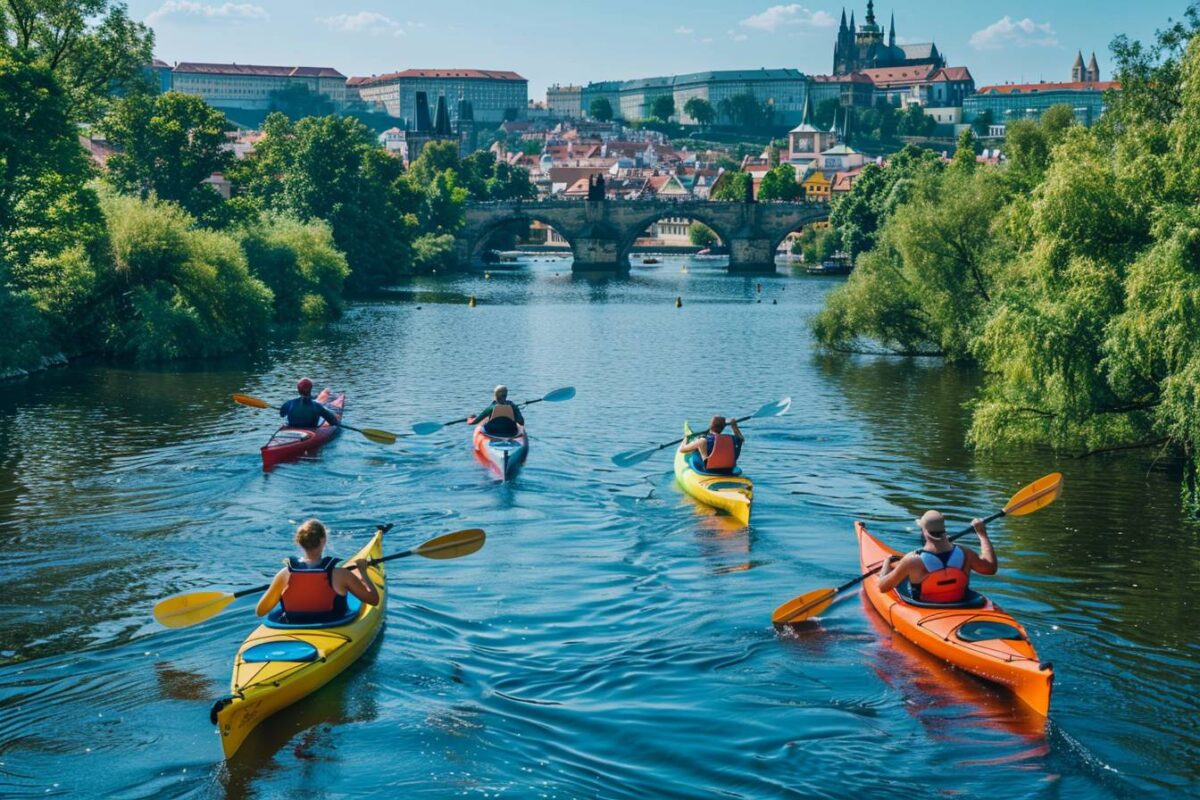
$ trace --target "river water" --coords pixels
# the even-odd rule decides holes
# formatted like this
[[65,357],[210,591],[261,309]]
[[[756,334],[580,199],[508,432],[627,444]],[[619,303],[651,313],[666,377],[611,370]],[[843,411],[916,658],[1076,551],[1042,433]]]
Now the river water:
[[[740,278],[703,259],[670,258],[613,280],[572,277],[567,262],[538,257],[506,272],[414,280],[387,299],[355,305],[331,329],[288,336],[253,358],[151,369],[79,364],[8,386],[0,406],[0,529],[6,586],[0,605],[0,797],[114,797],[846,797],[851,795],[1080,798],[1194,795],[1200,778],[1198,528],[1182,519],[1170,467],[1133,456],[1078,460],[1035,452],[982,457],[963,449],[965,410],[976,376],[932,362],[818,353],[805,324],[835,280],[793,274]],[[378,522],[396,521],[387,548],[396,551],[457,528],[485,527],[485,549],[458,561],[408,559],[390,564],[387,628],[360,664],[304,702],[266,721],[227,764],[207,710],[227,690],[232,654],[254,623],[249,598],[193,629],[163,630],[150,617],[154,601],[179,591],[260,584],[288,553],[295,523],[314,515],[330,524],[333,551],[352,553]],[[947,668],[893,637],[856,592],[847,594],[814,626],[782,635],[768,621],[779,602],[857,574],[852,520],[861,516],[898,547],[915,543],[912,517],[933,506],[960,523],[997,510],[1018,487],[1056,468],[1065,474],[1064,497],[1046,510],[992,527],[1003,570],[975,583],[1026,625],[1042,658],[1055,662],[1057,681],[1048,724],[1029,716],[1005,693]],[[465,425],[383,448],[348,432],[316,457],[262,474],[257,450],[274,428],[274,415],[229,403],[235,390],[281,401],[300,374],[349,391],[347,423],[402,431],[418,420],[463,417],[486,404],[491,385],[505,381],[518,401],[574,384],[576,400],[530,407],[531,458],[514,482],[502,486],[472,457]],[[757,486],[753,524],[745,529],[700,507],[673,486],[670,452],[623,471],[609,463],[614,452],[676,438],[683,419],[749,412],[786,394],[795,399],[789,416],[748,424],[743,464]]]

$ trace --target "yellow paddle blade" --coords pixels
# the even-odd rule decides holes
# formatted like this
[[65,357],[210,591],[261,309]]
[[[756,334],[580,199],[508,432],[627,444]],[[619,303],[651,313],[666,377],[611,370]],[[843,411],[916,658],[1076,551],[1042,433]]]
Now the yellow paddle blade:
[[397,435],[384,430],[372,429],[359,429],[360,433],[369,440],[377,443],[390,445],[395,443],[397,439]]
[[153,610],[154,617],[162,625],[169,628],[182,628],[191,626],[215,616],[235,599],[234,593],[218,591],[201,591],[177,595],[163,600],[156,604]]
[[781,605],[773,612],[772,619],[773,624],[795,624],[806,620],[821,613],[829,607],[837,593],[835,589],[829,588],[815,590],[793,599]]
[[1013,516],[1019,516],[1029,514],[1047,506],[1052,503],[1061,495],[1063,478],[1062,473],[1051,473],[1029,484],[1012,497],[1004,510],[1006,515]]
[[421,545],[412,552],[418,555],[432,559],[452,559],[468,555],[477,551],[483,546],[485,539],[485,532],[481,529],[465,529],[430,540]]
[[232,395],[233,402],[252,407],[266,409],[273,407],[265,401],[251,396],[236,393]]

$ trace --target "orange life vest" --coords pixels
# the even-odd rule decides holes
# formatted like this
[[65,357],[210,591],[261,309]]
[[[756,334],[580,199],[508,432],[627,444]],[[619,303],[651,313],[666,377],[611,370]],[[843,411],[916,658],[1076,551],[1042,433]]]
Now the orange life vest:
[[733,469],[736,465],[736,449],[734,436],[726,434],[709,434],[712,438],[712,444],[708,457],[705,461],[705,470],[722,470]]
[[964,552],[959,546],[954,546],[944,559],[938,554],[924,550],[920,551],[921,560],[928,574],[919,584],[919,600],[934,603],[955,603],[964,600],[969,584],[969,576],[966,569],[966,557]]
[[511,403],[498,401],[493,404],[490,416],[490,420],[503,419],[508,419],[515,422],[515,415],[513,411]]
[[296,558],[289,558],[287,563],[288,581],[281,596],[281,601],[285,614],[325,614],[334,612],[346,600],[334,590],[332,578],[337,559],[326,555],[318,565],[313,565]]

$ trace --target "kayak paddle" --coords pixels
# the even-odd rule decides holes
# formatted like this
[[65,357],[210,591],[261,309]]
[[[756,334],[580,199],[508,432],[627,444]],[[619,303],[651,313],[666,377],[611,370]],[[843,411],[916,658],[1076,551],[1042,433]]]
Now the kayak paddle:
[[[184,628],[203,622],[215,616],[236,599],[266,591],[270,584],[233,592],[201,591],[181,594],[159,601],[153,609],[154,618],[164,626],[170,628]],[[465,529],[429,540],[417,547],[401,552],[370,560],[371,565],[415,555],[438,560],[458,558],[475,552],[483,546],[486,533],[481,529]],[[385,532],[393,528],[392,524],[379,526],[379,530]]]
[[[539,402],[560,402],[569,400],[575,397],[576,391],[574,387],[565,387],[555,390],[537,399],[531,400],[518,404],[518,409]],[[442,423],[430,421],[417,423],[412,426],[413,432],[422,436],[434,433],[447,426],[471,421],[473,416]]]
[[[398,436],[408,434],[397,434],[377,429],[362,429],[339,422],[338,427],[345,428],[359,433],[369,440],[381,444],[391,445],[395,443]],[[273,409],[271,405],[265,401],[251,396],[234,393],[231,398],[237,403],[251,407],[266,409]]]
[[[773,624],[796,624],[819,614],[830,606],[835,597],[858,584],[881,569],[881,565],[835,588],[818,589],[795,598],[781,605],[773,612],[772,619]],[[1004,509],[982,520],[987,523],[1004,516],[1023,516],[1034,512],[1052,503],[1061,495],[1063,479],[1061,473],[1051,473],[1029,484],[1012,496]],[[948,538],[953,541],[972,532],[974,528],[970,526]]]
[[[684,440],[680,438],[673,441],[645,449],[626,451],[613,456],[611,460],[617,467],[627,467],[635,465],[644,461],[663,449],[679,444]],[[737,419],[738,424],[756,418],[763,418],[784,415],[790,407],[792,400],[789,396],[780,400],[764,405],[754,413]]]

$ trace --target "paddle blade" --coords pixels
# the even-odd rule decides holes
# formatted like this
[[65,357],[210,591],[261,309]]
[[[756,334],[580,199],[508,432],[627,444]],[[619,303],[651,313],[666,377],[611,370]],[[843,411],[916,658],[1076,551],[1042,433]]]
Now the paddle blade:
[[184,628],[200,623],[218,614],[236,598],[232,593],[217,591],[201,591],[177,595],[163,600],[156,604],[153,610],[154,618],[162,625],[169,628]]
[[619,467],[629,467],[643,462],[649,458],[662,448],[657,448],[633,451],[626,451],[613,456],[611,459],[614,464]]
[[1006,515],[1013,516],[1027,515],[1047,506],[1052,503],[1061,495],[1063,478],[1062,474],[1056,472],[1045,476],[1029,484],[1012,497],[1004,510]]
[[797,624],[818,615],[830,606],[837,593],[835,589],[824,588],[812,591],[787,602],[781,605],[773,612],[772,619],[773,624]]
[[433,422],[422,422],[412,425],[414,434],[423,436],[435,433],[444,427],[443,423]]
[[788,411],[792,403],[791,397],[785,397],[783,399],[770,403],[764,405],[751,416],[754,418],[760,418],[778,416],[782,415]]
[[553,391],[545,395],[542,400],[548,402],[558,402],[567,401],[574,398],[577,390],[573,387],[564,387]]
[[397,438],[396,434],[381,430],[380,429],[359,429],[359,431],[364,437],[373,442],[388,445],[395,444]]
[[440,560],[457,558],[469,555],[477,551],[483,546],[485,539],[485,532],[481,529],[466,529],[441,536],[426,542],[414,550],[414,554],[427,558]]
[[244,405],[257,408],[266,409],[273,407],[265,401],[251,396],[236,393],[231,396],[234,402]]

